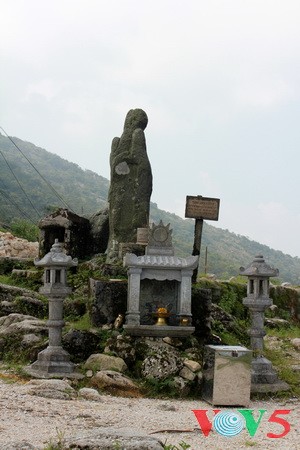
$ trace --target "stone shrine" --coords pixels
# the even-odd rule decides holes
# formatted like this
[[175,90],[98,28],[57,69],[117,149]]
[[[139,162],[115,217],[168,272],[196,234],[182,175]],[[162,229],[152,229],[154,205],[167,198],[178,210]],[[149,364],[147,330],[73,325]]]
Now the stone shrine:
[[158,225],[153,224],[149,231],[149,239],[144,256],[138,256],[132,253],[127,253],[124,258],[124,265],[128,267],[128,290],[126,320],[124,327],[129,334],[143,336],[172,336],[180,337],[187,336],[193,333],[195,328],[191,326],[191,279],[194,269],[198,263],[198,256],[190,256],[186,258],[175,257],[172,242],[172,230],[161,221]]

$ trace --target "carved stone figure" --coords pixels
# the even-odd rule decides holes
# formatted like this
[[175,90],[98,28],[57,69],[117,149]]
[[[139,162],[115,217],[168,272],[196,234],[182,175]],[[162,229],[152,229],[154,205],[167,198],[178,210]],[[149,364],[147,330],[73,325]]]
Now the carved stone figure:
[[120,242],[136,242],[136,236],[137,228],[148,226],[149,217],[150,199],[152,191],[152,172],[146,149],[146,144],[144,131],[148,122],[147,114],[142,109],[134,109],[129,111],[126,117],[122,136],[113,138],[110,157],[111,179],[108,201],[109,199],[109,240],[107,252],[107,260],[111,261],[118,256],[119,246]]

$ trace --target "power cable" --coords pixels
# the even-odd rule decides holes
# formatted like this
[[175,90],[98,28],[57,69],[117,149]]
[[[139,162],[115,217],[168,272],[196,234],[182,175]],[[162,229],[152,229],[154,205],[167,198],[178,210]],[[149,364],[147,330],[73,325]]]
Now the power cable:
[[1,150],[0,149],[0,154],[1,154],[9,169],[17,183],[25,196],[34,210],[37,214],[38,218],[39,216],[40,218],[41,214],[36,208],[28,196],[18,179],[11,167],[6,158]]
[[4,133],[6,136],[19,151],[31,166],[38,174],[43,180],[47,185],[55,194],[68,209],[72,212],[74,212],[72,209],[60,195],[55,189],[44,177],[38,170],[31,162],[18,146],[13,140],[6,132],[3,128],[3,127],[0,126],[0,128]]
[[21,210],[21,208],[11,199],[10,199],[8,195],[0,188],[0,194],[5,198],[25,217],[33,224],[36,225],[36,221],[35,223],[28,214]]

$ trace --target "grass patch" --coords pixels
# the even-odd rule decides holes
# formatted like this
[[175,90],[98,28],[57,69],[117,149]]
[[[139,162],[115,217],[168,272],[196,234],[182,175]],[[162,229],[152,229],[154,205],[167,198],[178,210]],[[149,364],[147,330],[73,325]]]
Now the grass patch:
[[66,330],[74,329],[76,330],[85,331],[89,331],[92,327],[92,326],[89,314],[87,313],[86,313],[77,320],[71,321],[73,322],[68,321],[66,325]]
[[291,342],[292,339],[300,336],[300,326],[294,325],[288,328],[283,327],[281,328],[267,329],[267,336],[275,337],[279,340],[276,343],[276,348],[269,348],[266,346],[263,353],[266,358],[271,361],[274,368],[277,371],[279,379],[289,384],[291,390],[276,393],[276,397],[283,398],[294,396],[300,399],[300,372],[293,369],[293,366],[299,365],[299,353],[294,348]]
[[279,329],[273,328],[266,328],[267,334],[269,336],[273,336],[277,337],[281,339],[288,339],[299,338],[300,334],[300,326],[294,325],[291,326],[287,328],[283,327]]
[[191,445],[183,441],[181,441],[178,445],[178,446],[171,444],[167,444],[165,441],[163,449],[166,450],[184,450],[191,449]]
[[292,390],[278,394],[279,397],[288,395],[290,398],[291,394],[297,397],[300,397],[300,374],[298,371],[294,371],[292,367],[293,364],[300,363],[291,356],[287,355],[284,351],[275,349],[264,349],[264,356],[271,361],[273,366],[277,370],[279,378],[289,384]]
[[163,380],[158,380],[154,378],[148,378],[142,381],[143,390],[148,398],[178,398],[178,387],[176,387],[172,378],[167,378]]

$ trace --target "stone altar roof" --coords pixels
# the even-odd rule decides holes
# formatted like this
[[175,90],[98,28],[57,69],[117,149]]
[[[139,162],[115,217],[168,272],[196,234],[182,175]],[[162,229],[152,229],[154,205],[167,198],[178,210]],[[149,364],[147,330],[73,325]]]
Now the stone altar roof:
[[131,253],[127,253],[124,257],[124,266],[151,268],[172,269],[179,269],[186,268],[193,269],[197,267],[198,261],[198,256],[189,256],[186,258],[182,258],[174,256],[160,255],[151,255],[137,256]]

